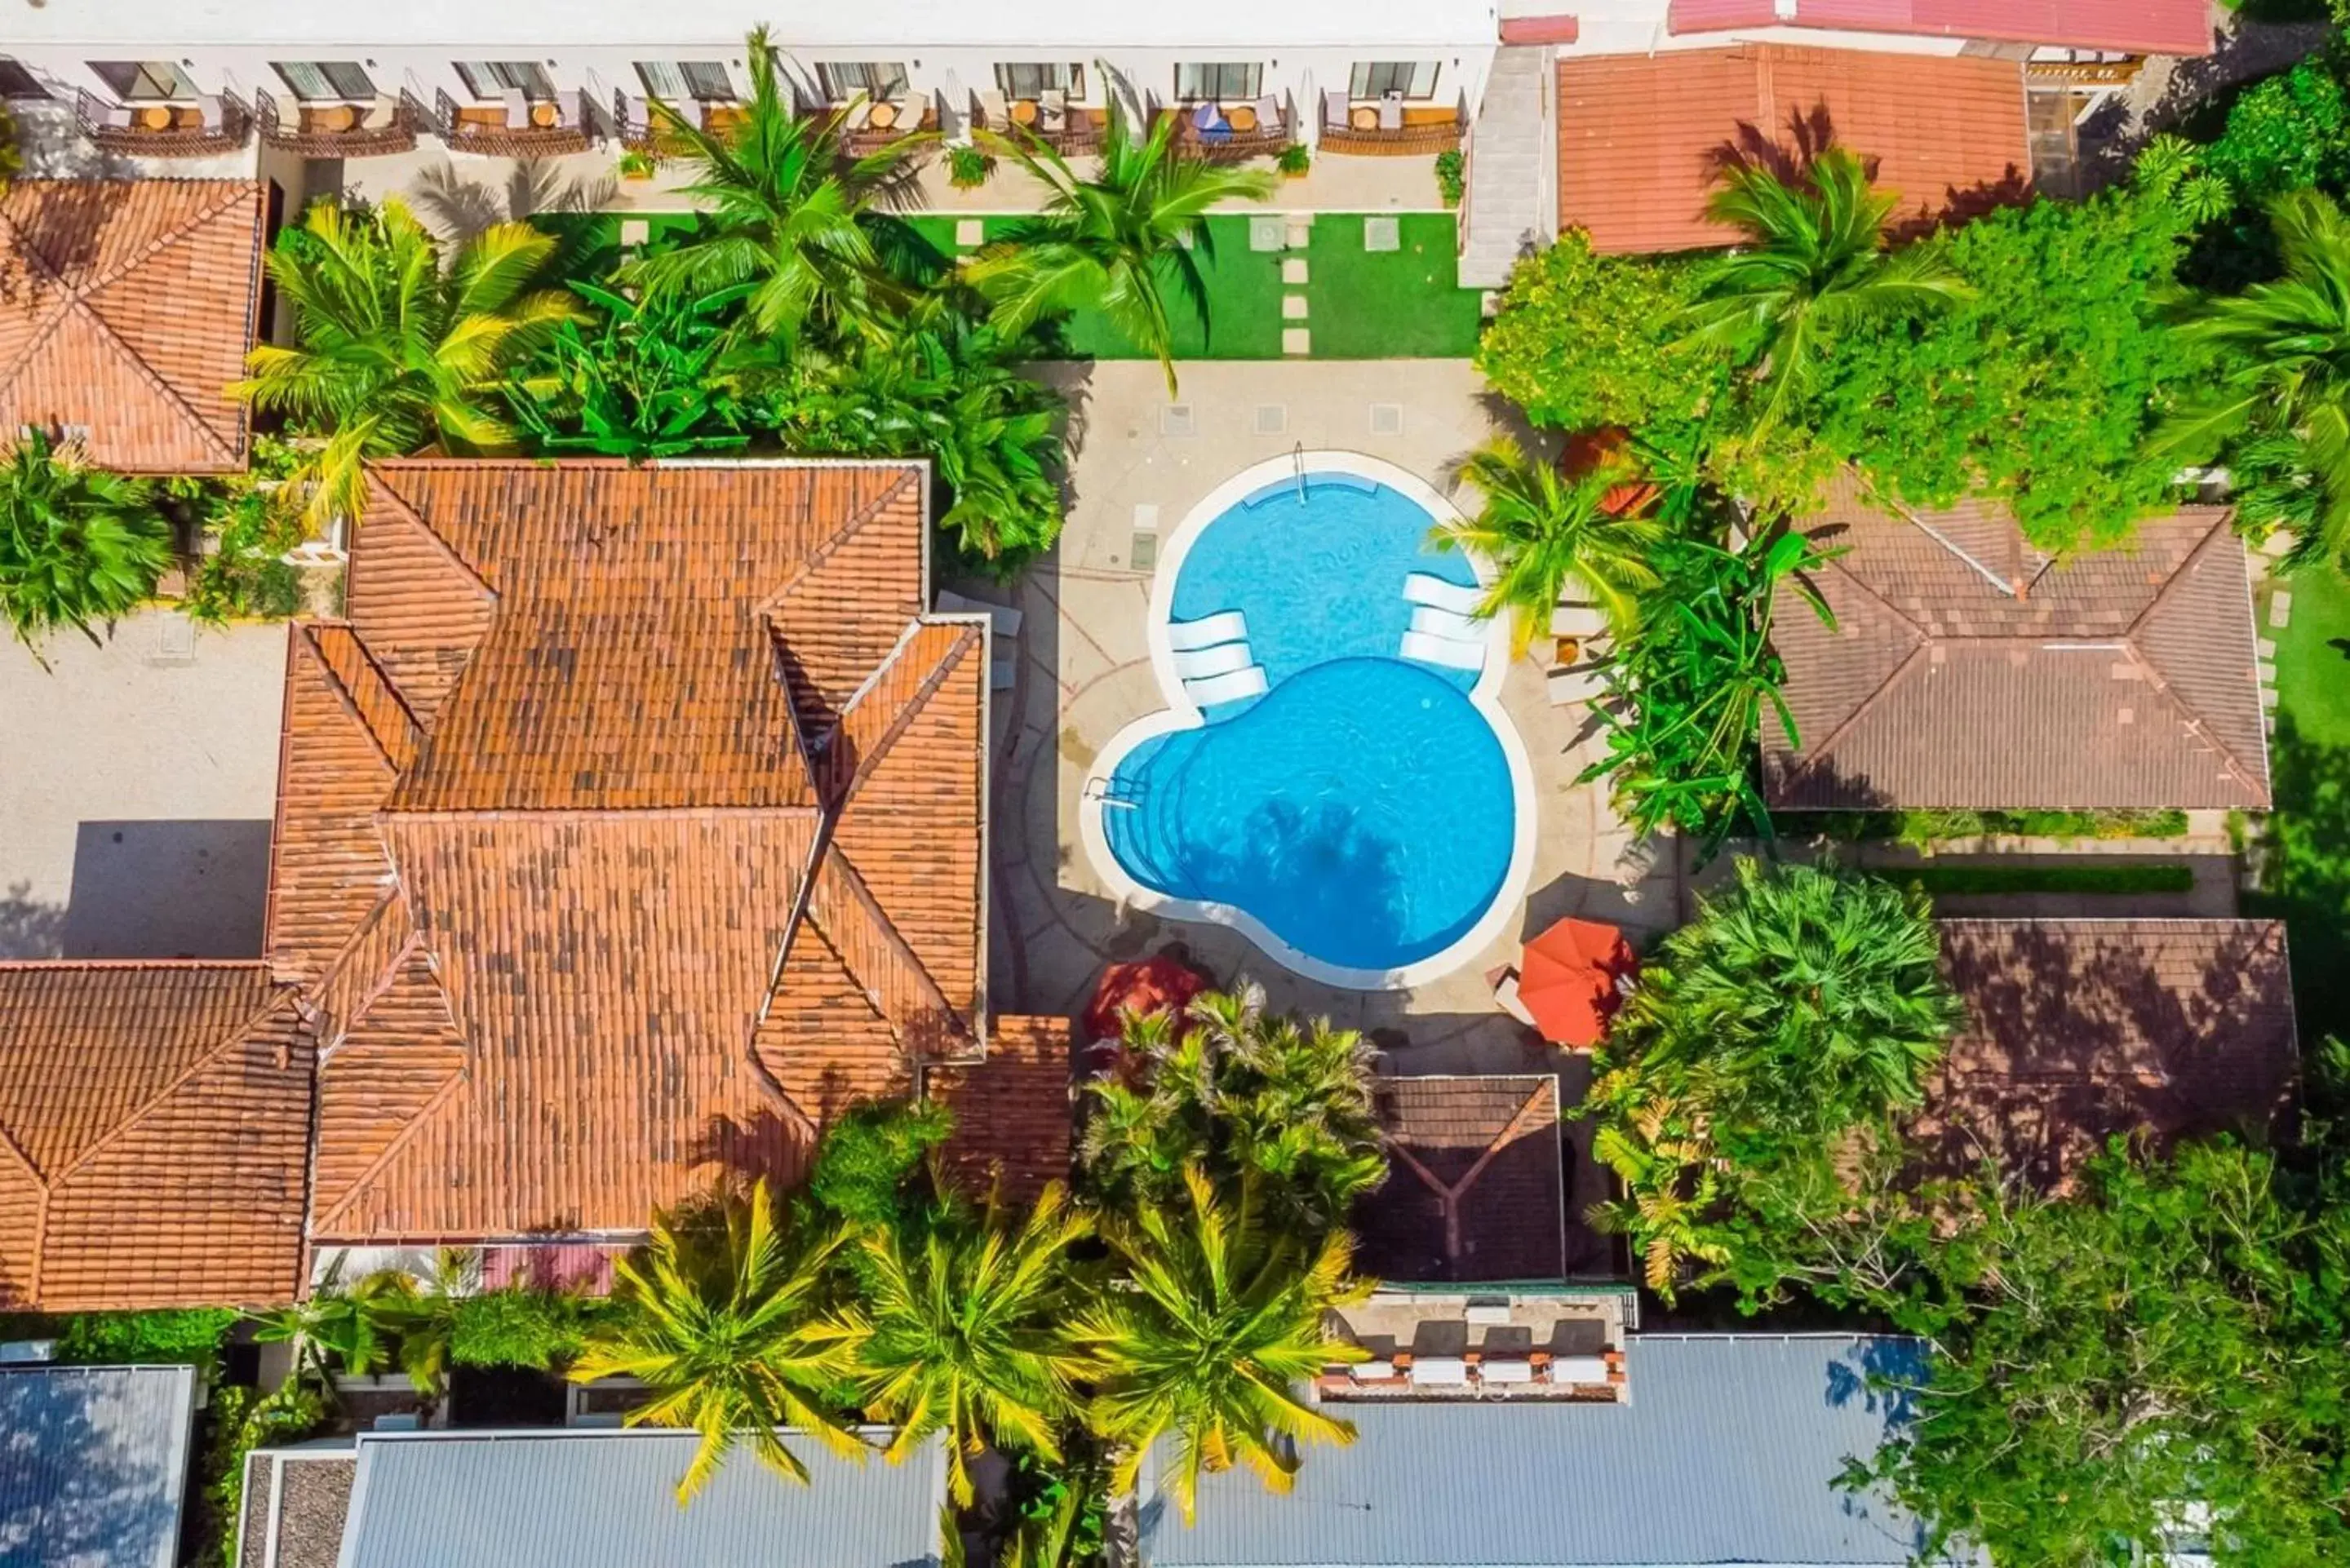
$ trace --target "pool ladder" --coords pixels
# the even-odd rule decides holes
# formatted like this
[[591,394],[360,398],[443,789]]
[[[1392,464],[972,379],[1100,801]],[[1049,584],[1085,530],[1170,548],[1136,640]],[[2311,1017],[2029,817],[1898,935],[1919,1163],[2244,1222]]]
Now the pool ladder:
[[1140,809],[1141,802],[1138,799],[1126,797],[1116,793],[1117,787],[1113,780],[1097,777],[1087,781],[1083,791],[1085,799],[1101,804],[1105,808],[1113,807],[1128,810]]
[[1308,501],[1308,492],[1303,446],[1301,441],[1294,444],[1293,452],[1293,462],[1297,498],[1300,504],[1305,505]]

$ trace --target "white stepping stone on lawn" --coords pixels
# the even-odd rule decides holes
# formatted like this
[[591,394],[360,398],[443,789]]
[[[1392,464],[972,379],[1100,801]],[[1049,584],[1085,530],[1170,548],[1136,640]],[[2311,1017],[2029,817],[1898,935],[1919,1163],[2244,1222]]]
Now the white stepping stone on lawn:
[[2272,639],[2261,638],[2256,639],[2256,657],[2262,660],[2273,661],[2277,652],[2277,644]]
[[2269,613],[2269,625],[2274,628],[2282,628],[2288,626],[2292,608],[2292,595],[2289,590],[2279,589],[2272,597]]
[[1304,257],[1286,257],[1282,262],[1282,281],[1284,286],[1298,286],[1306,285],[1309,280],[1308,262]]
[[1251,251],[1264,253],[1277,252],[1284,248],[1286,235],[1284,221],[1280,215],[1254,215],[1250,218],[1249,243]]
[[1304,327],[1284,328],[1282,336],[1283,353],[1286,356],[1306,356],[1311,354],[1310,329]]
[[619,227],[619,243],[623,247],[640,246],[650,243],[650,223],[645,219],[622,219]]
[[1286,242],[1288,249],[1300,250],[1307,248],[1310,243],[1312,218],[1311,214],[1289,214],[1286,219]]
[[1399,221],[1394,216],[1367,216],[1364,220],[1364,248],[1367,252],[1377,253],[1399,251]]
[[1283,319],[1295,321],[1306,319],[1308,313],[1308,303],[1305,296],[1295,294],[1284,295],[1282,305]]
[[984,226],[983,219],[960,219],[955,223],[954,242],[958,248],[977,248],[984,243]]

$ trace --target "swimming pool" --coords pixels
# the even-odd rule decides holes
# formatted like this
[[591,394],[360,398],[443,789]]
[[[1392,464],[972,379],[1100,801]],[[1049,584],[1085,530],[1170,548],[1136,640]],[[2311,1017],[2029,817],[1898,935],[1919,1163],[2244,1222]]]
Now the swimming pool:
[[1468,561],[1427,548],[1429,529],[1452,509],[1414,475],[1359,454],[1321,452],[1260,464],[1218,487],[1170,536],[1162,556],[1149,628],[1154,668],[1169,707],[1120,731],[1096,763],[1085,787],[1080,823],[1097,869],[1128,900],[1172,917],[1231,924],[1286,966],[1329,983],[1367,990],[1417,984],[1465,963],[1498,934],[1523,882],[1532,846],[1530,767],[1496,696],[1508,655],[1506,631],[1464,617],[1479,590]]

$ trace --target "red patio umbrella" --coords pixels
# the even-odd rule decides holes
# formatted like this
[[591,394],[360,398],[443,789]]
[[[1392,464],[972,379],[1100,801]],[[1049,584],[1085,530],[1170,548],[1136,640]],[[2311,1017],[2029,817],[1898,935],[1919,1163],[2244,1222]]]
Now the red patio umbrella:
[[1634,971],[1638,961],[1617,927],[1573,918],[1559,920],[1524,946],[1520,967],[1518,998],[1545,1038],[1577,1049],[1597,1044],[1619,1001],[1617,980]]
[[1112,964],[1105,970],[1083,1018],[1087,1041],[1113,1040],[1121,1036],[1120,1013],[1128,1010],[1142,1014],[1180,1010],[1209,985],[1208,978],[1174,957],[1161,954],[1139,961]]

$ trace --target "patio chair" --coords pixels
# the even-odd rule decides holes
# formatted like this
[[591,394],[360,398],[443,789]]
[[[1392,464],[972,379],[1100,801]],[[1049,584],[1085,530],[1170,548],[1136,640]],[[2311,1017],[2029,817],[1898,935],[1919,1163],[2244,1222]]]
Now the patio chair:
[[1464,642],[1416,630],[1408,630],[1402,636],[1399,651],[1402,659],[1471,672],[1482,671],[1485,654],[1482,645]]
[[134,123],[132,109],[124,105],[109,105],[102,107],[98,117],[100,124],[106,128],[129,130]]
[[1349,128],[1351,107],[1349,94],[1340,90],[1327,90],[1323,95],[1323,124],[1326,129],[1343,130]]
[[1038,99],[1039,119],[1044,128],[1048,130],[1058,130],[1066,127],[1067,113],[1067,94],[1064,88],[1049,88],[1041,92]]
[[224,97],[219,94],[205,94],[199,97],[197,100],[201,128],[205,133],[216,133],[225,129],[226,107]]
[[1391,92],[1381,99],[1378,109],[1378,128],[1381,130],[1400,130],[1404,123],[1404,103],[1400,94]]
[[1453,641],[1474,645],[1482,645],[1486,639],[1486,628],[1467,615],[1447,608],[1430,606],[1415,606],[1410,614],[1409,629]]
[[1284,118],[1282,113],[1280,99],[1275,95],[1267,93],[1260,97],[1254,106],[1260,133],[1269,135],[1280,134],[1284,129]]
[[1247,639],[1247,624],[1244,613],[1238,609],[1229,609],[1192,620],[1169,623],[1168,631],[1170,647],[1179,652]]
[[1256,662],[1246,642],[1232,642],[1201,649],[1176,652],[1173,662],[1178,678],[1189,682],[1230,674],[1248,668]]
[[360,119],[358,129],[364,131],[378,131],[389,130],[396,123],[400,110],[400,104],[397,97],[386,94],[378,96]]
[[526,92],[520,88],[507,88],[502,94],[505,129],[512,130],[527,128],[530,122],[530,104]]
[[1452,610],[1462,615],[1471,615],[1484,598],[1484,590],[1477,585],[1462,585],[1430,573],[1412,572],[1404,580],[1403,596],[1408,603]]
[[1191,129],[1200,139],[1220,140],[1230,139],[1232,130],[1219,105],[1212,101],[1205,101],[1193,108],[1189,118]]
[[1513,1020],[1530,1028],[1538,1027],[1536,1021],[1520,998],[1521,977],[1516,966],[1505,965],[1489,974],[1495,1006]]
[[988,129],[1000,132],[1005,131],[1010,126],[1009,105],[1005,95],[999,90],[984,89],[976,94],[981,120]]
[[558,94],[555,99],[558,126],[565,130],[584,130],[587,127],[583,118],[584,94],[575,90]]

